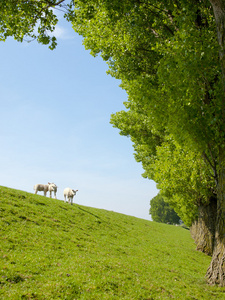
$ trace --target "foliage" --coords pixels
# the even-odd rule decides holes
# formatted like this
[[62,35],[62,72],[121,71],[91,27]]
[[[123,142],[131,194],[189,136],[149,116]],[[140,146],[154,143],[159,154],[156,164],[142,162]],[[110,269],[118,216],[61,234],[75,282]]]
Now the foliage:
[[206,162],[202,159],[202,155],[197,151],[191,150],[189,146],[179,145],[171,136],[166,136],[164,132],[152,129],[152,125],[145,113],[128,112],[122,111],[112,116],[112,123],[121,130],[122,135],[130,136],[136,153],[135,157],[137,161],[141,162],[145,171],[143,177],[152,179],[157,182],[157,186],[164,198],[180,217],[184,221],[186,225],[190,226],[194,220],[198,217],[198,205],[208,204],[209,198],[216,194],[216,186],[212,170]]
[[45,45],[50,44],[49,48],[52,50],[57,46],[56,38],[51,34],[53,32],[58,21],[55,11],[52,9],[58,9],[63,10],[67,12],[71,6],[71,4],[64,4],[65,0],[44,0],[40,1],[28,0],[1,0],[0,5],[0,41],[5,41],[9,36],[13,36],[17,41],[22,42],[24,39],[28,41],[35,39],[40,43],[45,44]]
[[192,151],[188,148],[181,146],[170,138],[165,141],[161,146],[157,147],[157,158],[154,165],[154,178],[157,183],[158,181],[158,187],[161,191],[161,194],[170,205],[177,213],[186,225],[189,226],[198,218],[198,207],[202,205],[207,205],[211,197],[216,194],[216,185],[210,168],[202,159],[201,155],[197,152]]
[[172,209],[168,203],[164,201],[163,197],[159,194],[150,200],[150,208],[149,212],[151,216],[153,221],[163,223],[175,224],[179,224],[181,220],[180,219],[180,218],[174,210],[175,209]]
[[161,224],[99,209],[77,205],[70,205],[61,201],[3,187],[0,187],[0,208],[1,216],[0,223],[1,255],[0,287],[0,298],[5,300],[10,299],[124,299],[224,299],[224,290],[219,288],[207,286],[204,280],[204,274],[211,258],[194,250],[194,244],[188,231],[178,227]]
[[[179,215],[190,223],[196,218],[198,204],[207,202],[211,194],[215,192],[215,185],[218,181],[218,157],[219,149],[224,140],[224,124],[222,114],[223,93],[218,46],[214,16],[209,2],[191,1],[144,1],[91,1],[87,2],[82,0],[76,2],[75,16],[72,20],[75,30],[84,37],[84,44],[86,48],[91,50],[92,55],[100,54],[109,64],[109,73],[122,81],[121,85],[128,94],[128,100],[125,104],[126,110],[112,115],[111,122],[114,126],[120,129],[122,135],[130,136],[134,144],[135,156],[137,161],[141,161],[145,171],[144,176],[154,180],[158,183],[164,194],[170,193],[169,201]],[[166,151],[168,139],[172,139],[176,149],[170,153]],[[167,166],[162,166],[165,161]],[[165,159],[162,155],[166,153]]]

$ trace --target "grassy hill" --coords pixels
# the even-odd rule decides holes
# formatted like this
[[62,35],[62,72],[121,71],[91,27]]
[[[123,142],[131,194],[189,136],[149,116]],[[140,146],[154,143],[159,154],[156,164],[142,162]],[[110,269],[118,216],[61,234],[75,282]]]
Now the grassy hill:
[[195,250],[195,246],[189,231],[182,228],[148,221],[109,211],[87,207],[75,204],[71,206],[64,202],[0,186],[0,299],[95,299],[128,299],[225,299],[225,289],[217,287],[210,287],[205,282],[204,276],[209,265],[211,258]]

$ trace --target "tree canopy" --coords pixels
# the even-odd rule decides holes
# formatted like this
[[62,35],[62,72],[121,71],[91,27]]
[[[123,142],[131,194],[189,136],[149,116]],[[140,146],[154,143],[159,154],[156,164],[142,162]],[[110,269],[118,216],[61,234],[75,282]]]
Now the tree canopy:
[[[127,91],[129,99],[125,104],[127,111],[119,113],[112,118],[112,122],[125,136],[127,131],[130,136],[136,138],[135,151],[138,152],[141,146],[147,142],[152,144],[152,154],[154,154],[155,148],[162,140],[165,135],[172,134],[174,140],[181,144],[200,152],[211,168],[215,181],[218,180],[217,160],[218,154],[218,147],[224,139],[224,126],[221,107],[223,102],[223,92],[215,23],[211,6],[209,2],[193,1],[169,1],[165,4],[158,1],[77,1],[75,15],[72,20],[75,30],[84,37],[84,45],[94,55],[100,54],[109,64],[109,73],[113,76],[122,80],[121,86]],[[148,128],[142,136],[142,140],[137,141],[137,137],[144,128]],[[129,120],[132,114],[132,125]],[[144,126],[140,120],[144,120]]]

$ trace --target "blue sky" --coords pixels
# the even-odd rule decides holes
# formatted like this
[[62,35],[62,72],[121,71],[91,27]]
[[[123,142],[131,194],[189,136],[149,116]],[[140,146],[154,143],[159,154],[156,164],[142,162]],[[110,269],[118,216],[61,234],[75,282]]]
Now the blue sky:
[[58,186],[57,198],[63,200],[63,188],[69,187],[79,190],[74,200],[77,204],[105,209],[150,220],[149,211],[149,201],[158,193],[155,183],[142,177],[143,170],[140,163],[135,162],[132,144],[130,139],[119,135],[119,131],[109,124],[111,114],[124,109],[123,103],[127,98],[126,92],[119,87],[120,82],[105,73],[108,68],[106,63],[99,57],[93,58],[82,44],[82,38],[73,32],[71,25],[62,20],[56,31],[58,42],[57,48],[53,51],[35,41],[30,43],[19,43],[10,38],[0,44],[1,69],[0,76],[0,101],[1,105],[0,116],[0,137],[1,141],[0,154],[0,185],[11,187],[33,193],[33,184],[40,183],[55,182]]

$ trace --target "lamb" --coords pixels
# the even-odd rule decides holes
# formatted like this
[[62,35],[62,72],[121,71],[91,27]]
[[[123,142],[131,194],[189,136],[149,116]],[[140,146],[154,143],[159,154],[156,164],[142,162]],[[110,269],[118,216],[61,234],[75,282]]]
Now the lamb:
[[32,188],[35,190],[35,194],[37,194],[38,191],[44,191],[44,196],[46,196],[46,193],[47,195],[49,185],[47,183],[46,185],[42,184],[37,184]]
[[52,192],[54,192],[54,198],[57,199],[56,195],[57,189],[57,187],[55,183],[48,183],[49,187],[48,188],[50,196],[48,197],[52,198]]
[[45,185],[43,184],[36,184],[34,187],[35,193],[36,195],[38,191],[44,191],[44,196],[46,196],[48,191],[49,191],[50,197],[51,199],[52,197],[52,192],[53,190],[54,194],[56,200],[57,185],[56,187],[55,183],[49,183]]
[[[64,200],[65,204],[67,202],[69,203],[70,202],[72,206],[73,202],[73,198],[75,194],[76,196],[76,192],[79,190],[74,190],[70,188],[65,188],[64,191]],[[67,200],[66,202],[66,198],[67,196]]]

